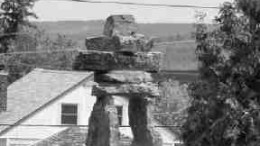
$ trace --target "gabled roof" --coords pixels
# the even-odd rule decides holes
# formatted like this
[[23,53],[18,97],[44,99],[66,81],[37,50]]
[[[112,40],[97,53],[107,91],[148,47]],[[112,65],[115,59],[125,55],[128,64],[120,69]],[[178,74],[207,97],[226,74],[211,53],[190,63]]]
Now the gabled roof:
[[[54,146],[52,145],[58,146],[62,146],[66,145],[73,146],[81,146],[85,144],[87,138],[88,128],[84,127],[70,127],[53,135],[34,144],[31,146]],[[132,139],[129,137],[120,134],[120,138],[119,142],[120,146],[130,146],[131,144]]]
[[[32,145],[33,146],[48,146],[52,145],[63,146],[64,144],[76,146],[85,144],[87,136],[88,128],[86,127],[70,127],[55,134]],[[155,130],[160,133],[161,136],[164,144],[172,144],[176,142],[178,142],[178,140],[175,134],[171,132],[168,128],[164,127],[156,127],[156,129]],[[129,146],[131,145],[132,137],[127,136],[120,133],[120,138],[119,142],[121,146]],[[152,121],[153,126],[154,125],[161,126],[161,124],[157,121],[154,118]],[[130,130],[130,127],[126,127],[129,128]]]
[[85,143],[87,136],[87,131],[88,131],[86,127],[69,127],[71,128],[66,128],[66,129],[59,132],[45,139],[41,140],[38,142],[32,145],[33,146],[49,146],[53,145],[60,146],[68,145],[75,146],[83,145]]
[[37,68],[39,69],[35,69],[25,76],[12,84],[8,87],[7,100],[7,111],[0,114],[0,125],[0,134],[4,133],[9,129],[13,127],[8,124],[16,125],[26,119],[39,110],[43,108],[60,97],[61,97],[78,86],[82,83],[88,80],[93,78],[93,73],[91,72],[62,71],[41,69]]

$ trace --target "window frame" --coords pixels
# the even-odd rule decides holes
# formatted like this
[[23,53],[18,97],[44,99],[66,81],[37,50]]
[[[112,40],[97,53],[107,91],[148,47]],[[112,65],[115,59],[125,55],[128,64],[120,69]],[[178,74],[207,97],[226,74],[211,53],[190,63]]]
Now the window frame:
[[[78,104],[70,103],[63,103],[61,104],[61,108],[60,115],[61,113],[60,119],[60,123],[63,125],[78,125],[79,117],[79,112],[78,114],[79,110],[78,111],[79,107]],[[74,113],[63,113],[63,110],[64,106],[75,106],[76,108],[76,112]],[[73,115],[76,119],[75,118],[76,122],[77,123],[70,124],[72,123],[64,122],[63,120],[63,116],[69,116],[73,117]]]
[[[123,124],[123,108],[125,108],[121,105],[117,105],[116,107],[117,111],[117,114],[119,126],[122,126]],[[119,116],[119,108],[121,110],[121,114]]]

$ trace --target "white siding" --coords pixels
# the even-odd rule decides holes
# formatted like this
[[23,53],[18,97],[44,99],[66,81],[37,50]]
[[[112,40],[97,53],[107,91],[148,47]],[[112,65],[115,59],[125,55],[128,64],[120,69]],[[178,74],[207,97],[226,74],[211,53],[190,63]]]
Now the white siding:
[[[155,130],[161,135],[163,142],[165,146],[168,145],[172,146],[175,143],[180,141],[176,141],[176,139],[175,135],[166,128],[162,127],[156,127]],[[123,106],[123,123],[122,121],[123,126],[129,126],[129,124],[128,111],[129,99],[125,97],[114,96],[115,100],[115,104],[118,105]],[[133,138],[132,132],[130,127],[120,127],[120,133],[126,136]],[[154,125],[160,125],[159,123],[154,120],[152,123]]]
[[[118,96],[114,96],[116,106],[117,105],[123,106],[123,116],[122,125],[125,126],[129,126],[128,110],[129,99],[125,97]],[[124,134],[122,135],[130,137],[132,138],[133,137],[132,132],[130,127],[120,127],[119,129],[121,134]]]
[[[61,105],[64,103],[68,103],[77,104],[78,106],[78,124],[81,125],[88,125],[88,119],[92,110],[92,108],[96,99],[93,95],[92,97],[91,94],[92,87],[88,86],[83,87],[83,85],[78,87],[71,92],[67,94],[63,97],[51,104],[35,114],[31,117],[20,124],[23,125],[60,125],[61,123]],[[17,126],[12,129],[5,134],[0,137],[1,138],[20,138],[29,139],[27,138],[36,139],[43,139],[48,137],[56,133],[65,129],[67,128],[65,127],[54,127],[34,126]]]
[[[83,85],[78,87],[58,100],[49,105],[26,120],[20,124],[31,125],[61,125],[61,104],[78,104],[78,125],[88,125],[88,121],[94,104],[97,98],[91,95],[92,90],[92,86],[88,85]],[[34,126],[36,127],[30,126],[31,127],[25,126],[16,126],[6,133],[0,137],[0,138],[15,139],[28,139],[41,140],[51,136],[54,134],[66,129],[66,127],[58,127],[52,126],[54,127]],[[129,102],[128,98],[116,96],[114,96],[116,105],[123,106],[123,118],[122,122],[123,126],[129,126],[128,111],[128,106]],[[161,135],[165,144],[168,143],[172,144],[174,139],[169,131],[164,128],[157,128],[157,130]],[[124,136],[133,137],[130,127],[120,127],[120,131]]]

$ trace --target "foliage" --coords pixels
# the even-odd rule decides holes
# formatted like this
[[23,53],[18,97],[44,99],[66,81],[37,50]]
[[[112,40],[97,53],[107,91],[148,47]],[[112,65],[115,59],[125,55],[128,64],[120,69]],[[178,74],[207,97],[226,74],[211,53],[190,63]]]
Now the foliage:
[[239,7],[245,14],[246,15],[254,19],[251,19],[257,23],[259,23],[260,21],[260,1],[258,0],[237,0],[237,2],[239,6]]
[[[50,39],[43,31],[36,30],[36,31],[29,34],[23,35],[19,35],[14,43],[13,52],[36,52],[36,53],[7,55],[6,69],[10,74],[10,83],[18,79],[26,74],[36,67],[48,69],[63,70],[72,70],[72,65],[74,58],[76,55],[76,47],[77,47],[76,43],[72,41],[63,35],[59,35],[55,38]],[[71,49],[75,49],[75,51],[71,51]]]
[[187,86],[186,84],[182,84],[182,85],[176,80],[168,79],[170,80],[162,81],[159,86],[160,92],[161,97],[157,103],[159,104],[158,107],[161,107],[160,110],[171,112],[177,112],[185,108],[187,105],[189,99],[186,88],[187,88]]
[[32,17],[36,18],[36,16],[31,10],[34,4],[34,0],[4,0],[1,4],[0,9],[1,7],[0,18],[0,30],[1,34],[0,39],[0,53],[7,52],[12,41],[14,41],[18,33],[27,28],[34,26],[29,22],[28,17]]
[[257,9],[252,8],[249,6],[259,6],[259,2],[248,0],[246,6],[243,0],[239,0],[234,3],[225,3],[220,10],[220,14],[216,19],[219,28],[211,32],[207,32],[207,28],[205,24],[201,23],[198,24],[196,33],[197,45],[196,53],[200,62],[200,79],[189,86],[191,100],[191,104],[188,110],[188,116],[183,128],[183,140],[186,146],[254,146],[259,145],[260,127],[260,95],[256,92],[260,91],[259,85],[260,69],[259,30],[259,23],[254,15]]
[[180,135],[180,130],[179,125],[183,125],[186,115],[185,111],[187,106],[189,102],[189,97],[187,91],[187,85],[185,84],[180,84],[178,81],[169,79],[171,80],[163,81],[162,81],[159,86],[161,98],[156,100],[156,108],[155,113],[154,115],[156,120],[158,120],[161,124],[166,125],[175,125],[172,127],[168,127],[171,131],[177,135]]

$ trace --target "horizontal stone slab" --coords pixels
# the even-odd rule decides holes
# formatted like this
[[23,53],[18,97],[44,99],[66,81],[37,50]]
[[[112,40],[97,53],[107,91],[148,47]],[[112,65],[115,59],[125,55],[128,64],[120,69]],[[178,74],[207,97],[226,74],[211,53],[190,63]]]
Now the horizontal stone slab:
[[97,37],[87,38],[85,42],[86,48],[89,50],[108,51],[131,52],[147,52],[151,50],[153,46],[154,43],[152,39],[147,38],[140,34],[134,34],[136,35],[126,36],[115,36],[111,37],[103,36]]
[[162,53],[158,52],[150,52],[148,53],[140,52],[132,54],[114,52],[94,51],[89,51],[85,50],[87,51],[80,51],[78,56],[76,57],[73,68],[76,70],[95,71],[101,71],[122,70],[136,70],[152,72],[157,72],[160,70],[162,62],[162,57],[163,57]]
[[153,80],[151,73],[149,73],[142,71],[130,71],[125,70],[121,71],[111,71],[107,73],[97,73],[95,77],[95,80],[98,82],[104,82],[121,83],[139,83],[152,82]]
[[131,97],[132,96],[140,96],[145,98],[148,97],[152,98],[161,96],[160,95],[159,92],[158,85],[151,83],[146,83],[141,84],[124,84],[108,85],[104,85],[94,86],[92,92],[93,95],[98,97],[106,95],[115,95]]
[[91,50],[108,51],[116,51],[120,50],[120,41],[118,37],[110,37],[104,36],[100,36],[98,37],[91,37],[86,39],[85,41],[85,45],[87,49],[87,50]]

